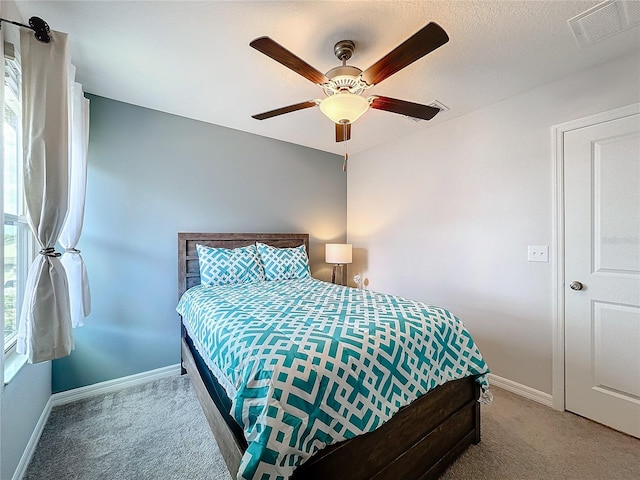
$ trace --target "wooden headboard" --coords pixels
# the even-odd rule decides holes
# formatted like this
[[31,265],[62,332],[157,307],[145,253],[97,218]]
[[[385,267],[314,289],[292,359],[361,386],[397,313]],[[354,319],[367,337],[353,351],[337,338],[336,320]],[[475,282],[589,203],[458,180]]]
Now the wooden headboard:
[[297,234],[275,233],[268,234],[258,233],[178,233],[178,299],[190,287],[200,284],[199,267],[196,246],[198,244],[214,247],[228,248],[230,249],[249,245],[258,241],[273,246],[281,248],[296,247],[304,244],[308,255],[309,253],[309,234]]

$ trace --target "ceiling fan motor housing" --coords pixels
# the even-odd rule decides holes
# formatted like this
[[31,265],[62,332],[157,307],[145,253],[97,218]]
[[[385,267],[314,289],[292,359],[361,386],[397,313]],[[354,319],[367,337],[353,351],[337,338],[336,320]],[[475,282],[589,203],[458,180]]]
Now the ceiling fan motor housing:
[[359,78],[362,72],[358,67],[344,65],[336,67],[328,71],[326,74],[330,81],[323,86],[325,94],[329,96],[339,92],[347,92],[355,94],[360,94],[369,86]]

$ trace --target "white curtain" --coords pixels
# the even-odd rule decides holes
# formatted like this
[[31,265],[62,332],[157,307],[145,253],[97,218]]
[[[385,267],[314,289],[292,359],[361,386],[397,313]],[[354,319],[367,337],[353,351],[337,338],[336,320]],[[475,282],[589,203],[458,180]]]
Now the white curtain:
[[69,211],[58,241],[65,250],[61,258],[62,263],[66,272],[69,292],[71,318],[73,327],[78,327],[84,325],[84,318],[90,314],[91,308],[91,299],[89,282],[86,267],[80,251],[76,248],[81,235],[84,215],[86,184],[87,158],[89,126],[89,100],[85,98],[81,84],[73,81],[75,77],[75,67],[69,63],[69,72],[70,102],[69,106],[70,124],[69,195]]
[[30,363],[46,361],[68,355],[74,347],[72,335],[68,287],[64,268],[54,247],[62,229],[68,209],[69,138],[68,71],[67,34],[51,31],[51,42],[47,44],[37,41],[31,30],[21,29],[21,46],[23,89],[23,121],[24,183],[27,216],[30,226],[41,249],[29,270],[18,331],[17,351],[27,355]]

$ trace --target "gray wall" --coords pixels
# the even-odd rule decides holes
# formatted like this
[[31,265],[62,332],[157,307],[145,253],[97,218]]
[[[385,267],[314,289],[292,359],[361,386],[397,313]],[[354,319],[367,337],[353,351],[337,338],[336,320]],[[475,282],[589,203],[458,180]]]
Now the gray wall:
[[26,447],[44,410],[51,393],[51,361],[33,365],[27,363],[20,370],[2,390],[2,406],[0,414],[0,432],[2,449],[0,453],[0,479],[12,479],[24,452]]
[[52,362],[53,393],[179,363],[179,320],[175,312],[177,281],[177,232],[308,232],[311,236],[311,266],[314,277],[327,278],[330,272],[323,262],[323,244],[329,241],[344,241],[346,237],[346,178],[341,168],[342,157],[302,147],[89,95],[91,102],[91,117],[87,195],[84,232],[79,246],[87,264],[91,283],[93,312],[86,320],[85,326],[74,331],[76,349],[69,357]]

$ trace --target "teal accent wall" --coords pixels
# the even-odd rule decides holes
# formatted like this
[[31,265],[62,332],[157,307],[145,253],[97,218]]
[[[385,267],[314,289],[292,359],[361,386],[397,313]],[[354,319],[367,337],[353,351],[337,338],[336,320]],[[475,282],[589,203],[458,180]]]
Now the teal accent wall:
[[87,192],[84,231],[79,245],[88,268],[91,286],[93,311],[82,328],[74,329],[76,347],[71,356],[52,362],[52,391],[59,392],[179,363],[179,318],[174,310],[177,300],[177,232],[308,232],[311,236],[311,269],[314,277],[327,279],[331,272],[323,261],[324,243],[346,241],[346,180],[340,156],[135,106],[88,94],[91,104],[91,116]]

